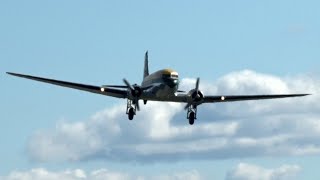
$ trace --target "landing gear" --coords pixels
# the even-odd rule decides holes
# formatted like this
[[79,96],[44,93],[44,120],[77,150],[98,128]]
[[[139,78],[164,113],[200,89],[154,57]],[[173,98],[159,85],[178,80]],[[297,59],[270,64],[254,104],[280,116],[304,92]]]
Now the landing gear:
[[187,117],[189,120],[189,124],[192,125],[194,124],[194,120],[198,118],[196,118],[197,110],[197,106],[195,105],[190,105],[188,108]]
[[135,114],[134,108],[130,108],[128,111],[128,119],[131,120],[132,120]]
[[195,113],[194,112],[190,112],[189,115],[188,119],[189,117],[189,124],[192,125],[194,124],[195,117]]
[[136,115],[137,106],[137,102],[136,104],[133,100],[127,99],[127,107],[126,114],[128,115],[128,119],[131,120],[133,120],[134,115]]

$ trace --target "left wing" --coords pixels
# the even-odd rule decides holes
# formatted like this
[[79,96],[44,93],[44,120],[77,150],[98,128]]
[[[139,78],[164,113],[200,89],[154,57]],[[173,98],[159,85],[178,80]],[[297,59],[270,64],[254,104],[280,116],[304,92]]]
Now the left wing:
[[282,98],[296,97],[309,95],[311,94],[278,94],[274,95],[239,95],[221,96],[205,96],[204,99],[204,103],[208,103],[225,102],[241,101],[254,100],[273,99]]
[[19,77],[33,80],[42,82],[56,85],[66,87],[75,89],[89,92],[104,95],[119,98],[127,98],[127,90],[121,90],[107,87],[103,87],[90,85],[76,83],[64,81],[57,80],[39,77],[15,73],[7,72],[7,74]]

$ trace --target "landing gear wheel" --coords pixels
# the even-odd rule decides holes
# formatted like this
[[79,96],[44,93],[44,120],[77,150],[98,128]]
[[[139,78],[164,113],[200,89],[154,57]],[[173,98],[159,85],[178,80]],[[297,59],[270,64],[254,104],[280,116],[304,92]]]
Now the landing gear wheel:
[[134,115],[134,109],[132,108],[130,108],[128,112],[128,119],[131,120],[133,119]]
[[195,117],[195,113],[194,112],[190,112],[189,115],[189,124],[192,125],[194,124]]
[[190,105],[188,106],[187,119],[189,120],[189,124],[192,125],[194,124],[195,119],[197,119],[197,105]]

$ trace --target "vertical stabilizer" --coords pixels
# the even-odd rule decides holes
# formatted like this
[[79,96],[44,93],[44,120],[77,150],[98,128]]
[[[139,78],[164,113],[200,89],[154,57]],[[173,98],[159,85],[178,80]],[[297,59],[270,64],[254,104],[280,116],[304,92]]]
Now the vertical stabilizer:
[[145,55],[144,70],[143,78],[144,78],[149,75],[148,60],[148,51],[146,51]]

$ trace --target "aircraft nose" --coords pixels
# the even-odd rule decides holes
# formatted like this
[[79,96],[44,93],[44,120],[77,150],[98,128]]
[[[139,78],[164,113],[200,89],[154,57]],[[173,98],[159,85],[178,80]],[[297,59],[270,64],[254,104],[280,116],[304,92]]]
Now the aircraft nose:
[[173,82],[173,84],[178,84],[178,80],[176,79],[174,79]]
[[177,79],[171,79],[170,83],[169,81],[169,86],[172,87],[178,86],[179,82],[179,80]]

